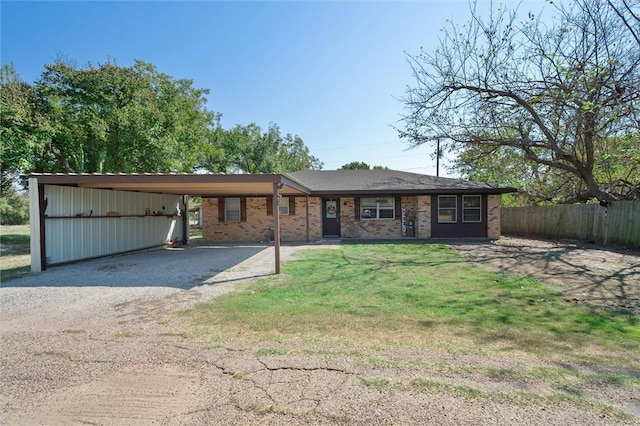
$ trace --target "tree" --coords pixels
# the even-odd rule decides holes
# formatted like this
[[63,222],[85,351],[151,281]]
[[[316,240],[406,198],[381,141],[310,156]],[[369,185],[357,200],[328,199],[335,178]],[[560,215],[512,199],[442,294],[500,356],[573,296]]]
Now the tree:
[[[625,20],[605,1],[579,0],[556,7],[557,18],[548,25],[530,13],[524,22],[517,22],[517,11],[491,8],[488,18],[483,19],[474,4],[470,22],[463,26],[452,25],[445,29],[438,49],[408,57],[415,79],[414,86],[408,88],[404,101],[407,111],[402,120],[404,127],[398,131],[413,147],[443,138],[449,149],[460,153],[462,170],[469,172],[484,159],[484,166],[499,167],[495,160],[507,157],[536,179],[552,182],[539,197],[553,198],[553,188],[560,184],[569,185],[571,191],[555,201],[587,201],[593,197],[605,204],[611,200],[637,197],[640,186],[640,134],[639,130],[640,82],[640,47],[634,36],[639,21]],[[532,182],[521,171],[518,177],[525,185]],[[622,9],[624,3],[616,3]]]
[[46,118],[47,126],[40,126],[35,133],[31,130],[16,138],[23,141],[38,136],[40,152],[32,153],[34,159],[31,164],[21,164],[22,171],[91,173],[170,172],[192,172],[209,133],[215,125],[217,116],[205,108],[207,90],[193,88],[192,80],[178,80],[157,71],[153,65],[138,60],[132,67],[122,67],[110,62],[94,68],[90,63],[86,68],[78,68],[59,61],[46,66],[41,79],[26,90],[34,94],[33,115]]
[[2,189],[9,190],[16,176],[30,172],[97,173],[142,173],[191,172],[199,168],[214,172],[271,173],[320,168],[323,164],[311,154],[299,136],[288,134],[283,137],[277,125],[271,124],[265,133],[255,123],[226,130],[220,126],[220,115],[205,109],[208,90],[195,88],[191,80],[174,78],[158,71],[153,65],[138,60],[131,67],[123,67],[111,62],[94,67],[90,63],[83,69],[60,61],[47,65],[39,80],[33,86],[20,80],[12,66],[4,66],[2,70],[0,135],[2,142],[0,157],[2,172]]
[[18,193],[13,186],[11,186],[2,190],[0,198],[0,225],[20,225],[28,223],[29,219],[29,200],[27,195]]
[[280,173],[284,173],[305,170],[317,170],[322,169],[323,163],[316,157],[310,154],[310,150],[304,143],[302,139],[297,135],[287,134],[284,138],[279,150],[279,165],[276,171]]
[[12,187],[20,173],[25,170],[33,170],[38,156],[42,155],[45,149],[49,135],[49,120],[35,108],[37,98],[33,87],[21,80],[15,71],[13,64],[3,65],[1,71],[0,94],[0,141],[0,167],[1,171],[0,182],[0,190],[3,194],[13,192]]
[[283,137],[278,126],[272,123],[265,133],[255,122],[246,126],[238,125],[229,130],[218,128],[213,131],[209,144],[209,150],[200,163],[201,167],[211,171],[215,169],[224,172],[263,173],[284,173],[302,170],[322,169],[323,164],[316,157],[312,156],[301,138],[297,135],[288,134]]
[[364,162],[359,162],[355,161],[344,165],[340,167],[340,169],[347,170],[372,170],[370,169],[377,170],[381,170],[388,169],[387,167],[379,166],[374,166],[372,167],[368,164]]
[[618,2],[611,0],[607,0],[609,7],[613,9],[618,16],[622,21],[638,44],[640,45],[640,11],[637,10],[639,5],[638,0],[622,0]]

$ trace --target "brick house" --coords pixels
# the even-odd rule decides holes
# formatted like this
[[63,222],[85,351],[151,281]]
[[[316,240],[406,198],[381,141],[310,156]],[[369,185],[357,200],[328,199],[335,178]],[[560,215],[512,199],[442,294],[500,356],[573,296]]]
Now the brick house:
[[[285,176],[307,190],[305,195],[288,187],[281,188],[278,209],[280,213],[280,236],[282,241],[314,241],[326,238],[387,239],[410,237],[423,239],[436,238],[500,238],[500,201],[502,193],[515,192],[514,188],[505,188],[489,184],[389,170],[346,170],[324,171],[296,171]],[[273,197],[269,194],[257,194],[250,196],[245,195],[202,198],[203,239],[221,241],[265,241],[274,236]]]
[[49,266],[176,243],[188,243],[188,200],[190,196],[201,196],[203,237],[208,240],[234,242],[274,240],[276,273],[280,269],[279,254],[280,241],[313,241],[325,238],[391,239],[404,237],[425,239],[432,238],[498,238],[500,234],[500,194],[516,190],[482,183],[387,170],[339,170],[335,171],[304,171],[288,174],[30,174],[29,185],[32,272],[43,271]]

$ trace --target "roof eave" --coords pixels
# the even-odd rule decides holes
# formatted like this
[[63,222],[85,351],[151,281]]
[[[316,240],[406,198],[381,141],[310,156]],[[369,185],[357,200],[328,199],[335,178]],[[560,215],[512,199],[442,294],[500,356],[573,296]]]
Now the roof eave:
[[499,194],[517,192],[517,189],[513,188],[484,188],[452,189],[442,188],[440,189],[404,190],[403,189],[383,190],[312,190],[311,195],[316,196],[351,196],[374,195],[423,195],[446,194]]

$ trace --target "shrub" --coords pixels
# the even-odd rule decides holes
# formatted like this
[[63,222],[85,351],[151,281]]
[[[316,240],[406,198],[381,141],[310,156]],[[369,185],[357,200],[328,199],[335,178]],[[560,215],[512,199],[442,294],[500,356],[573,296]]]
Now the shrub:
[[29,219],[29,206],[28,197],[25,195],[17,193],[15,190],[11,189],[4,192],[0,198],[0,225],[22,225],[28,223]]

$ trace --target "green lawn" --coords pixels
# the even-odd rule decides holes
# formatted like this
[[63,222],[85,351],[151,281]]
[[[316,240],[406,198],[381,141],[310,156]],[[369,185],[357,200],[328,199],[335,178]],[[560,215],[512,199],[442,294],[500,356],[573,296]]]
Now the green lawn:
[[314,341],[340,344],[435,347],[460,352],[483,353],[513,351],[530,353],[546,358],[592,359],[612,364],[629,363],[628,353],[640,354],[640,325],[636,316],[619,311],[579,306],[565,302],[560,294],[550,286],[527,278],[503,275],[469,265],[448,246],[436,244],[378,244],[374,245],[344,245],[337,249],[316,249],[303,252],[298,260],[283,264],[283,276],[261,280],[247,291],[229,294],[200,305],[190,313],[201,332],[213,338],[225,339],[228,332],[248,339]]
[[0,281],[4,282],[10,279],[26,275],[30,272],[30,230],[29,225],[21,225],[19,226],[0,226],[0,244],[2,244],[2,253],[0,257]]
[[[364,244],[342,246],[337,249],[316,249],[300,252],[297,260],[283,263],[283,275],[262,279],[245,290],[220,296],[181,314],[192,323],[191,335],[209,342],[210,350],[237,346],[253,348],[256,357],[315,355],[325,357],[353,357],[369,371],[360,380],[361,386],[395,392],[447,393],[457,398],[521,405],[555,406],[563,405],[632,423],[637,418],[611,400],[604,402],[593,396],[593,387],[604,393],[616,387],[626,398],[640,392],[640,326],[637,315],[603,308],[591,308],[565,302],[561,294],[551,286],[526,278],[499,274],[470,265],[449,246],[438,244]],[[478,383],[515,383],[495,392],[468,384],[467,376],[476,377]],[[391,378],[384,372],[390,369],[409,372],[409,378]],[[458,355],[476,360],[472,364],[457,363]],[[398,353],[414,354],[407,359],[392,355]],[[531,388],[520,388],[521,383],[531,384]]]

